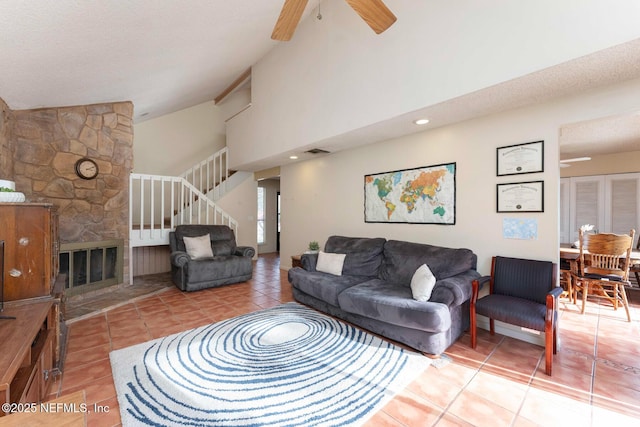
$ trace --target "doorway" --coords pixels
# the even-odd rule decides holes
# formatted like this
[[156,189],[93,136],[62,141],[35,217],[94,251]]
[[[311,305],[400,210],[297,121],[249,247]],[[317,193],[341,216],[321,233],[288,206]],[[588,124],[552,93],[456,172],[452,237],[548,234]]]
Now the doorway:
[[258,184],[258,254],[280,252],[280,183],[279,179],[273,178],[260,180]]
[[277,211],[276,214],[277,222],[276,226],[277,230],[277,242],[276,246],[277,248],[277,252],[280,252],[280,226],[281,202],[280,191],[277,191],[276,200]]

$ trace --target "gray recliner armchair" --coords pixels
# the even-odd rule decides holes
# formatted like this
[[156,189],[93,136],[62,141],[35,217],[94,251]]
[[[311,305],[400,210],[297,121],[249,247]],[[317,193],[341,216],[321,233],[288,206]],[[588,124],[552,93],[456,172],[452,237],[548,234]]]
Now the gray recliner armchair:
[[[252,259],[255,254],[255,249],[247,246],[236,246],[235,233],[230,227],[222,225],[199,225],[180,225],[169,235],[171,255],[170,255],[172,278],[175,285],[183,291],[194,291],[207,288],[242,282],[252,278]],[[194,258],[188,254],[184,238],[200,237],[208,235],[211,245],[212,256]]]

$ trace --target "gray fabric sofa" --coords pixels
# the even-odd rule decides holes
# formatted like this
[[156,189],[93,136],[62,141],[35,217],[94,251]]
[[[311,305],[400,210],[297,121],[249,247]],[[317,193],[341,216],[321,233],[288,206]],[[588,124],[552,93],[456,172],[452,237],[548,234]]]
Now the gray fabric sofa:
[[[252,259],[255,254],[255,249],[247,246],[236,246],[235,234],[233,230],[227,226],[221,225],[198,225],[178,225],[174,232],[170,232],[169,239],[171,253],[170,258],[172,277],[174,284],[183,291],[194,291],[207,288],[242,282],[252,278]],[[208,234],[210,236],[213,258],[192,259],[187,253],[183,237],[199,237]]]
[[[472,292],[471,282],[481,275],[476,271],[477,257],[470,249],[455,249],[401,241],[387,240],[383,238],[356,238],[340,236],[332,236],[326,241],[325,252],[346,254],[341,277],[316,270],[317,254],[304,254],[301,258],[302,267],[289,269],[288,278],[297,301],[428,354],[438,355],[445,351],[469,326],[469,302]],[[414,273],[423,264],[427,264],[436,278],[436,283],[429,301],[418,301],[413,299],[410,283]]]

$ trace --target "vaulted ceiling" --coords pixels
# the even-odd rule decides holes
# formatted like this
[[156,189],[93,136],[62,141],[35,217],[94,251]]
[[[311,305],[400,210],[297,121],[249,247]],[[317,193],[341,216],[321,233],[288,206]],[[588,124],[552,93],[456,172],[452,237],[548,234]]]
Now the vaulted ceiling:
[[[0,9],[0,95],[13,110],[65,106],[129,100],[134,103],[136,120],[152,118],[212,100],[243,72],[268,52],[276,43],[270,36],[282,6],[282,0],[176,0],[172,1],[140,0],[127,1],[115,0],[86,1],[70,0],[42,1],[3,0]],[[311,0],[306,10],[306,16],[317,6],[319,0]]]
[[[94,2],[71,0],[41,1],[3,0],[0,13],[0,96],[14,110],[131,100],[134,104],[136,123],[212,100],[249,67],[257,62],[278,43],[269,38],[284,0],[187,0],[173,1],[137,0],[133,1],[105,0]],[[562,132],[561,143],[566,157],[583,151],[585,142],[595,151],[605,151],[604,139],[616,140],[615,150],[638,150],[640,142],[639,115],[632,113],[622,118],[612,118],[567,126]],[[627,73],[624,79],[640,76],[637,53],[639,43],[619,51],[618,58],[623,59],[615,69],[619,73]],[[478,106],[483,112],[505,108],[504,102],[512,102],[506,96],[483,97]],[[540,81],[546,92],[557,94],[569,86],[558,79],[558,85],[548,85],[548,81]],[[310,0],[302,19],[317,12],[318,0]],[[604,70],[602,76],[589,76],[590,82],[611,77],[611,70]],[[517,87],[507,83],[508,95],[517,98]],[[434,106],[435,112],[452,107],[448,105]],[[495,105],[486,105],[486,99],[495,99]],[[469,108],[470,97],[464,97],[464,104]],[[571,88],[583,83],[571,81]],[[541,99],[547,98],[548,93],[540,93]],[[514,106],[523,101],[515,99]],[[523,84],[532,85],[530,79]]]

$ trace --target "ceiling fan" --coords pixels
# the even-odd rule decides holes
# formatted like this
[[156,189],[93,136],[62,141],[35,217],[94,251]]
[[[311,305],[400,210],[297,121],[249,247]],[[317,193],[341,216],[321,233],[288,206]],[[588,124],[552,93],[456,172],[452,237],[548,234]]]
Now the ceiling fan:
[[[345,0],[366,23],[373,29],[376,34],[380,34],[390,27],[395,22],[397,18],[387,7],[382,0]],[[289,41],[293,35],[306,6],[309,0],[285,0],[284,4],[271,36],[272,39],[280,41]]]

